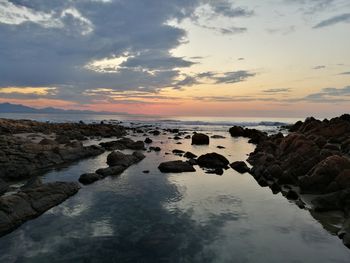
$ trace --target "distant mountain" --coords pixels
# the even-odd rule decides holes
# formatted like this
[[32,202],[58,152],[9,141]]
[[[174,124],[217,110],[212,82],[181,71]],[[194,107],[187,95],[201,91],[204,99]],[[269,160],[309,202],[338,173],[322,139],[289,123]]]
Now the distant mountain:
[[18,104],[4,103],[0,103],[0,113],[18,113],[49,114],[83,114],[110,115],[127,115],[127,113],[119,112],[104,112],[106,111],[101,112],[85,110],[67,110],[59,109],[51,107],[41,108],[39,109],[26,106]]

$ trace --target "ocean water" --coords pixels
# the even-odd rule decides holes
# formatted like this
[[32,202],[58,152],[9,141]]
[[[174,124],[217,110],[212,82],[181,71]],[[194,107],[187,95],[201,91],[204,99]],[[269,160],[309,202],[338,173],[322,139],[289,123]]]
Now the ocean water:
[[[146,158],[139,163],[130,167],[120,176],[106,178],[91,185],[85,186],[74,196],[58,206],[51,209],[38,218],[27,222],[11,233],[0,239],[0,262],[153,262],[350,262],[350,250],[345,247],[335,234],[336,222],[331,226],[323,221],[320,215],[311,214],[308,210],[299,208],[295,203],[284,198],[281,193],[274,195],[269,188],[261,188],[251,175],[238,173],[231,169],[226,170],[222,176],[207,174],[197,166],[195,173],[169,174],[161,174],[157,167],[162,161],[184,159],[169,153],[174,149],[190,151],[198,155],[210,152],[216,152],[225,156],[229,161],[246,160],[247,156],[255,147],[244,138],[232,138],[227,131],[231,124],[242,120],[215,119],[216,123],[202,119],[182,119],[170,124],[173,120],[133,120],[123,120],[127,125],[141,126],[146,124],[178,127],[190,133],[194,130],[201,131],[210,135],[217,134],[227,137],[222,139],[211,139],[209,146],[192,146],[190,140],[180,140],[181,144],[171,138],[174,135],[149,136],[154,142],[150,145],[162,147],[162,152],[145,152]],[[92,172],[101,167],[106,167],[107,152],[99,156],[74,163],[68,166],[53,170],[43,175],[43,181],[77,181],[81,173]],[[250,126],[270,130],[278,128],[272,122],[285,122],[282,120],[263,120],[265,125],[258,121],[249,120]],[[141,139],[135,134],[128,134],[132,139]],[[91,140],[85,144],[97,144],[99,140]],[[231,123],[227,125],[217,124],[218,121]],[[227,147],[218,150],[219,145]],[[144,170],[150,170],[148,174],[143,173]],[[199,121],[207,123],[202,125]]]

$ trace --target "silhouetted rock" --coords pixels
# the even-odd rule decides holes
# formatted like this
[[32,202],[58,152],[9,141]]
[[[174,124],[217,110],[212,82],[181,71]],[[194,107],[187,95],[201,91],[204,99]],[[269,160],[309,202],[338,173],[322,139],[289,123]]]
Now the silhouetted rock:
[[192,145],[208,145],[209,143],[209,136],[206,135],[201,133],[195,133],[192,137]]
[[86,185],[89,184],[90,184],[96,181],[101,179],[102,177],[102,176],[96,173],[84,173],[86,174],[82,174],[79,179],[79,182]]
[[158,167],[161,172],[166,173],[174,173],[191,172],[195,172],[195,170],[193,166],[190,163],[179,160],[175,161],[170,161],[161,163]]
[[193,159],[197,157],[197,155],[196,155],[191,152],[186,152],[184,155],[184,157],[189,159]]
[[110,153],[107,157],[107,164],[110,166],[119,166],[128,167],[133,164],[138,162],[145,158],[145,156],[140,152],[135,152],[132,154],[131,155],[122,153],[122,152],[121,152],[118,151]]
[[147,137],[144,142],[147,144],[149,144],[153,142],[152,139],[151,139]]
[[212,152],[214,153],[210,153],[202,155],[199,158],[198,156],[197,162],[199,166],[207,168],[227,168],[229,163],[229,161],[223,156],[219,154]]
[[250,169],[245,162],[241,161],[238,161],[234,162],[230,164],[231,168],[240,173],[243,173],[250,172]]

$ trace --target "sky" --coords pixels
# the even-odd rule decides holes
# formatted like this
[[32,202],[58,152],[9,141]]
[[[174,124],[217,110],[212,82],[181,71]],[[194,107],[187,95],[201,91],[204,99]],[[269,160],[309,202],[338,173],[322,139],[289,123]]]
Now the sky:
[[329,117],[350,112],[350,0],[139,0],[0,0],[0,102],[16,103],[39,108],[48,106],[58,108],[175,116],[304,117],[308,116]]

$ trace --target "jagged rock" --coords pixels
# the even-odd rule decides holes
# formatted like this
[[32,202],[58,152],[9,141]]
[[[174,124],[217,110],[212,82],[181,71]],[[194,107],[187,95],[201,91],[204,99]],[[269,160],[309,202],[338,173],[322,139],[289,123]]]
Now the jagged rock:
[[166,173],[174,173],[191,172],[195,172],[195,170],[193,166],[190,163],[179,160],[175,161],[170,161],[161,163],[158,167],[161,172]]
[[107,150],[122,150],[126,149],[137,150],[145,150],[144,142],[142,141],[133,141],[132,139],[128,138],[123,138],[115,141],[105,142],[100,143],[101,146]]

